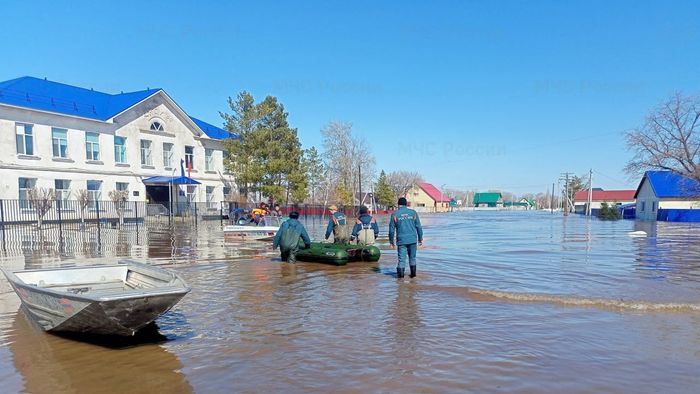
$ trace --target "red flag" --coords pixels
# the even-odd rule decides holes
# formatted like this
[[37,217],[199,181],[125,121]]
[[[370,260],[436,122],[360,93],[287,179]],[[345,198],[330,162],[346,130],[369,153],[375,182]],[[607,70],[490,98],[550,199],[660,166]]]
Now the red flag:
[[191,177],[192,163],[192,161],[191,159],[187,161],[187,165],[188,177],[192,178]]

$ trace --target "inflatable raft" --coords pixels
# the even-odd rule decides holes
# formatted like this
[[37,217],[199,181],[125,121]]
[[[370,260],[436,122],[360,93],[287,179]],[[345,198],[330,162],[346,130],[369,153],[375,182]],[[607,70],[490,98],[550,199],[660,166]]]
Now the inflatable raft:
[[337,265],[344,265],[349,262],[358,261],[371,262],[380,260],[381,252],[376,246],[352,245],[343,245],[328,243],[324,243],[312,242],[310,249],[301,249],[296,255],[298,261],[315,262]]

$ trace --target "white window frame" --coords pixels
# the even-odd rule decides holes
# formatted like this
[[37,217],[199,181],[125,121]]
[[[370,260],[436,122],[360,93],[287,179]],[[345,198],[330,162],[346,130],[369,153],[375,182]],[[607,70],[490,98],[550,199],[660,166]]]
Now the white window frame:
[[[37,178],[31,178],[19,177],[18,180],[18,189],[19,187],[18,195],[19,205],[20,209],[25,210],[29,210],[33,209],[32,203],[29,198],[29,190],[36,187]],[[25,187],[22,187],[23,180],[25,180]]]
[[[100,161],[100,140],[99,142],[100,137],[99,133],[91,132],[86,132],[85,135],[86,160],[93,161]],[[97,142],[89,141],[87,137],[96,137]]]
[[[141,160],[141,166],[153,166],[152,155],[152,140],[146,140],[142,139],[140,140]],[[144,146],[144,143],[147,143],[146,146]]]
[[[195,169],[194,164],[194,151],[195,147],[193,146],[185,146],[185,169],[190,168],[194,170]],[[191,153],[187,153],[188,148],[192,149],[191,150]]]
[[208,171],[214,171],[214,165],[213,160],[214,150],[206,147],[205,152],[205,170]]
[[[172,161],[174,150],[174,145],[173,143],[169,143],[165,142],[167,143],[163,143],[163,163],[165,168],[172,168]],[[166,147],[170,147],[167,150]]]
[[196,186],[192,185],[187,185],[186,190],[186,196],[188,203],[191,203],[195,201],[196,191]]
[[[99,180],[88,180],[86,183],[86,187],[88,195],[88,208],[94,210],[96,209],[96,201],[100,201],[102,197],[101,193],[102,191],[102,187],[103,181]],[[93,182],[100,186],[96,189],[90,189],[90,183]]]
[[[52,141],[52,152],[54,158],[68,158],[68,130],[60,128],[52,128],[52,135],[51,133]],[[61,132],[65,133],[65,137],[56,137],[54,133]],[[65,146],[65,149],[62,155],[61,148],[63,146]]]
[[[66,201],[70,198],[70,187],[71,181],[68,179],[54,179],[54,187],[56,195],[56,200]],[[66,188],[59,188],[58,182],[60,182],[63,184],[60,186],[69,186]]]
[[215,186],[206,186],[205,193],[206,191],[206,200],[207,208],[213,209],[217,208],[216,204],[214,200]]
[[[115,163],[127,163],[128,159],[127,154],[127,137],[118,136],[114,136],[114,145]],[[118,145],[117,143],[117,139],[121,139],[124,144]]]
[[16,137],[16,144],[17,154],[21,154],[30,156],[34,156],[33,138],[34,140],[33,128],[33,124],[19,123],[15,123]]
[[150,124],[149,129],[150,131],[165,132],[165,129],[163,121],[159,119],[153,119]]

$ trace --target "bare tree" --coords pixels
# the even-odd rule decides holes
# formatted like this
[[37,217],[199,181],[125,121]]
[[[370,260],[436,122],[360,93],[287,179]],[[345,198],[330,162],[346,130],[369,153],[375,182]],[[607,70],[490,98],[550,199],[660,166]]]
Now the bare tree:
[[81,223],[81,228],[85,228],[85,221],[84,212],[89,204],[89,195],[87,190],[83,189],[76,190],[76,198],[77,198],[80,215]]
[[46,213],[51,209],[56,198],[55,191],[51,188],[40,188],[34,187],[28,190],[28,197],[37,215],[37,226],[40,230],[43,223],[43,219]]
[[645,123],[640,127],[627,132],[625,136],[628,148],[635,152],[634,156],[628,163],[625,168],[628,173],[637,175],[651,169],[672,171],[700,182],[700,130],[698,130],[700,117],[700,102],[697,97],[684,96],[680,93],[675,93],[672,97],[652,111],[646,118]]
[[408,192],[416,185],[421,182],[423,182],[423,178],[420,174],[416,172],[402,171],[395,171],[387,174],[387,181],[395,195],[401,197],[405,197]]
[[331,190],[345,190],[352,194],[359,189],[359,173],[361,168],[362,177],[361,182],[364,190],[369,190],[375,176],[375,159],[371,152],[367,143],[363,138],[352,134],[352,123],[332,121],[320,130],[323,138],[324,156],[328,172],[332,185]]
[[126,202],[129,194],[127,190],[112,190],[107,194],[115,205],[115,209],[118,215],[120,229],[124,224],[124,215],[126,206]]

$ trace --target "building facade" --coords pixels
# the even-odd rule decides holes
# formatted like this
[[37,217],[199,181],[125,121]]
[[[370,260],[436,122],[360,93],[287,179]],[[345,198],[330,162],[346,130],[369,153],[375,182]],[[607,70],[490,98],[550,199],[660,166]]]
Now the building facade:
[[700,183],[669,171],[646,171],[635,193],[636,205],[636,219],[647,220],[673,221],[686,222],[700,222]]
[[432,184],[425,182],[421,182],[412,188],[406,195],[406,197],[410,207],[420,212],[447,212],[449,209],[449,205],[450,199],[448,195],[443,193]]
[[[58,199],[76,199],[78,190],[87,190],[90,200],[109,200],[108,193],[112,190],[127,190],[131,201],[146,201],[154,203],[198,201],[215,208],[233,186],[233,181],[224,171],[224,148],[221,140],[236,137],[223,130],[189,116],[160,88],[113,95],[30,77],[25,77],[0,83],[0,148],[5,153],[0,161],[0,199],[27,199],[28,190],[34,187],[55,189]],[[149,183],[148,178],[160,176],[167,180],[185,175],[200,184],[178,185],[167,182]]]
[[[591,206],[591,215],[596,216],[603,203],[607,203],[611,207],[615,206],[619,207],[634,203],[635,201],[635,190],[597,190],[593,187],[592,191]],[[575,213],[582,214],[587,214],[588,196],[588,190],[582,190],[575,193],[574,198],[574,207]]]

